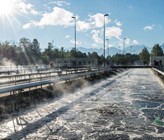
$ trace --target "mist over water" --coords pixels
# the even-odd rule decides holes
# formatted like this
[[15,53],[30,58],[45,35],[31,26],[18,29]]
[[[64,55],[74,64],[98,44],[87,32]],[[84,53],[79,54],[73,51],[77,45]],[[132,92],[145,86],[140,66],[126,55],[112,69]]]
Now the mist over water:
[[6,58],[2,58],[4,59],[1,59],[0,64],[3,66],[16,66],[14,62],[13,61]]
[[0,60],[0,71],[4,71],[11,70],[16,68],[16,66],[14,62],[11,62],[13,61],[6,58],[4,58]]

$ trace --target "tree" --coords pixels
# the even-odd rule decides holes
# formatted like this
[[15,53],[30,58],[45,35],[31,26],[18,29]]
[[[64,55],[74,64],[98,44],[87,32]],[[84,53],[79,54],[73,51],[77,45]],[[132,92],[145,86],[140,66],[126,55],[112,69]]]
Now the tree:
[[41,56],[42,62],[47,65],[49,64],[49,58],[47,54],[43,53]]
[[153,56],[163,56],[164,54],[162,48],[158,45],[160,44],[155,44],[152,49],[151,54]]
[[44,52],[44,56],[47,55],[48,56],[48,60],[46,61],[51,61],[54,57],[54,49],[53,42],[51,43],[52,42],[48,42],[48,48],[46,48]]
[[27,38],[21,38],[19,42],[19,46],[22,47],[23,51],[26,61],[27,65],[28,64],[34,63],[34,61],[32,57],[32,53],[31,49],[32,45],[31,41]]
[[75,48],[72,48],[70,52],[70,57],[72,58],[76,58],[76,52],[78,51],[75,51]]
[[15,59],[17,55],[16,56],[16,52],[15,45],[13,44],[10,43],[12,42],[7,41],[0,43],[0,63],[4,62],[3,63],[3,64],[7,63],[6,64],[8,63],[5,61],[2,60],[10,60],[8,61],[13,62],[17,59]]
[[112,60],[114,64],[121,65],[130,65],[134,63],[135,61],[139,60],[139,55],[127,53],[125,54],[116,54],[111,57],[111,61]]
[[64,47],[61,47],[61,51],[60,49],[61,54],[60,54],[62,58],[64,58],[65,50],[64,52]]
[[76,57],[79,58],[86,58],[87,57],[86,53],[84,53],[78,50],[76,50]]
[[30,49],[31,53],[32,56],[36,63],[37,62],[40,60],[41,56],[41,52],[40,45],[37,39],[33,39],[33,41]]
[[145,46],[139,55],[140,56],[140,60],[141,60],[145,63],[143,64],[148,64],[149,62],[150,55],[146,47]]
[[97,52],[91,52],[93,53],[88,52],[88,57],[91,58],[97,58],[98,59],[100,57]]

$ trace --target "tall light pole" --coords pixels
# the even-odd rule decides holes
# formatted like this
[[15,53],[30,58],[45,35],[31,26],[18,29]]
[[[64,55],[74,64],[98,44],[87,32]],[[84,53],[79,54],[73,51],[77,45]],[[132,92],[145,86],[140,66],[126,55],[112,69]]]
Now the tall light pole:
[[104,14],[104,70],[105,68],[105,17],[109,16],[109,14]]
[[108,60],[107,58],[108,67],[110,63],[109,52],[109,39],[106,39],[107,43],[106,42],[107,46],[107,56]]
[[132,66],[132,46],[130,46],[130,57],[131,61],[130,59],[131,62],[130,62]]
[[71,17],[73,18],[75,23],[74,30],[74,39],[75,51],[75,58],[76,56],[76,17],[75,16]]
[[124,56],[124,52],[125,42],[126,38],[124,38],[123,41],[123,54]]
[[132,54],[132,46],[130,46],[130,54]]
[[107,46],[107,56],[109,56],[109,39],[106,39],[107,43],[106,42]]
[[118,54],[121,54],[121,48],[122,47],[118,46],[119,52],[118,50]]

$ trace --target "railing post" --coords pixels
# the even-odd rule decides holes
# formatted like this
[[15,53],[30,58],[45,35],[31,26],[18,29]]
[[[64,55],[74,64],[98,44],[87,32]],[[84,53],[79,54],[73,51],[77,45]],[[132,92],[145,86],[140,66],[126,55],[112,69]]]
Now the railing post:
[[29,73],[29,84],[31,81],[31,75]]
[[42,74],[40,72],[40,81],[42,81]]

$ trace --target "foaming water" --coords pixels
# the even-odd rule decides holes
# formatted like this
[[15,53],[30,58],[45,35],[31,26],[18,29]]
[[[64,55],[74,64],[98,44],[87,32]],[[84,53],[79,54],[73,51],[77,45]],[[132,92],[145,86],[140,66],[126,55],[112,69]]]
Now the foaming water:
[[[83,139],[103,139],[107,138],[116,139],[130,139],[139,138],[143,139],[147,138],[163,138],[163,128],[163,108],[162,104],[159,100],[159,98],[153,98],[159,96],[159,94],[155,94],[155,96],[150,96],[160,90],[160,99],[163,98],[163,88],[160,84],[156,86],[154,84],[156,81],[153,81],[154,77],[149,70],[143,69],[135,69],[134,71],[130,70],[119,75],[115,77],[109,78],[99,82],[93,85],[87,85],[83,87],[78,87],[80,88],[72,93],[66,92],[67,87],[60,87],[63,91],[63,96],[50,102],[45,104],[39,105],[35,108],[24,113],[20,113],[21,121],[21,125],[15,121],[15,125],[12,125],[12,119],[0,125],[1,129],[3,126],[1,138],[15,138],[22,139],[26,138],[31,139]],[[147,92],[148,87],[145,83],[149,84],[149,92]],[[158,115],[160,117],[155,119],[154,115]],[[143,78],[145,73],[148,78]],[[126,74],[130,72],[130,77]],[[77,84],[70,86],[75,87]],[[151,95],[148,95],[150,91]],[[162,126],[158,125],[162,123]],[[10,126],[10,130],[8,129]]]
[[153,124],[159,126],[164,127],[164,120],[160,119],[160,117],[156,117],[155,115],[155,121],[154,119]]

